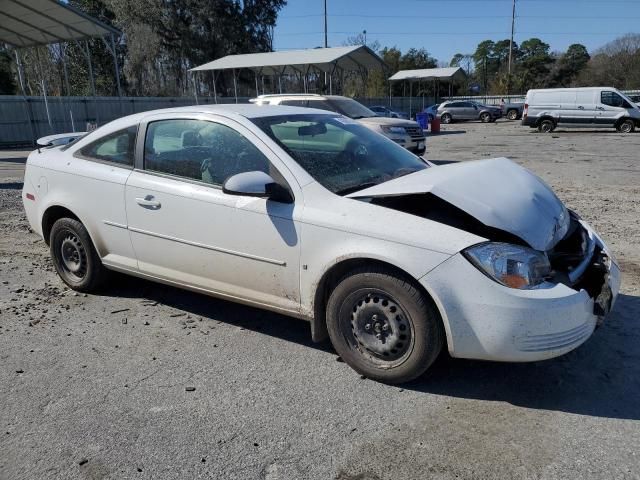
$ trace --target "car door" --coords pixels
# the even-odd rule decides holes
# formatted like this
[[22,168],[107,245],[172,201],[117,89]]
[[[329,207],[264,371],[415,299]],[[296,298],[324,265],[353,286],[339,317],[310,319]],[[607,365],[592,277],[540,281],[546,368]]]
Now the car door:
[[460,111],[459,118],[466,120],[475,120],[478,118],[478,114],[477,107],[473,104],[469,102],[462,102],[458,105],[460,105]]
[[616,92],[611,90],[602,90],[596,106],[595,124],[606,126],[613,126],[620,117],[625,113],[627,108],[631,108],[627,101]]
[[573,123],[580,125],[591,125],[595,122],[596,108],[594,97],[597,92],[593,90],[578,90],[576,93],[576,97],[571,114],[573,118]]
[[[138,125],[133,125],[109,133],[85,144],[79,141],[79,147],[73,151],[73,158],[68,167],[75,177],[76,181],[66,189],[59,189],[63,193],[66,205],[75,205],[74,209],[92,235],[97,249],[103,263],[113,268],[119,268],[136,271],[137,263],[126,228],[126,211],[124,196],[126,182],[134,167],[134,154]],[[60,179],[56,178],[52,169],[45,178],[49,184],[60,183]],[[72,143],[62,149],[76,148],[76,144]]]
[[[298,218],[302,204],[299,186],[286,167],[247,127],[223,117],[197,118],[158,115],[145,120],[141,125],[136,154],[136,168],[127,181],[125,197],[128,227],[141,272],[152,277],[211,292],[238,300],[275,307],[285,311],[297,311],[299,307],[299,252],[300,246]],[[257,170],[267,172],[292,192],[295,203],[282,203],[255,197],[231,195],[223,192],[221,187],[226,178],[238,173]]]

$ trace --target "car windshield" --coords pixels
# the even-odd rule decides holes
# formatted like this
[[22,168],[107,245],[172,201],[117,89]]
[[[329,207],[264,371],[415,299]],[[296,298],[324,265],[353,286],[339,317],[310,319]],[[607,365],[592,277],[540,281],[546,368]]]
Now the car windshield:
[[314,114],[255,118],[251,120],[283,148],[317,181],[329,190],[339,195],[345,195],[405,175],[428,168],[428,164],[421,159],[382,135],[378,134],[350,119],[341,116]]
[[336,111],[350,118],[355,119],[371,117],[377,117],[376,113],[358,102],[354,100],[346,98],[331,98],[330,103],[334,106]]

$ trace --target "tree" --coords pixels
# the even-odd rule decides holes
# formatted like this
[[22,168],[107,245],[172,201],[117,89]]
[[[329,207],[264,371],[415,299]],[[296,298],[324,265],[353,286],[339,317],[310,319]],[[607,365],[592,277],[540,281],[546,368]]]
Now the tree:
[[550,67],[554,60],[549,53],[550,45],[537,38],[532,38],[522,42],[519,48],[517,57],[518,65],[516,71],[516,83],[522,91],[532,88],[544,87],[547,82],[547,78],[550,72]]
[[580,85],[605,85],[623,89],[640,89],[640,34],[627,34],[607,44],[600,49],[596,51],[578,77],[576,83]]
[[587,65],[590,59],[590,56],[585,46],[580,44],[572,44],[564,54],[558,56],[557,60],[549,75],[549,80],[546,86],[553,87],[568,87],[573,85],[575,80],[580,73]]
[[405,54],[401,56],[399,64],[400,70],[423,69],[436,68],[438,64],[437,60],[431,56],[426,49],[422,48],[421,49],[411,48]]
[[16,93],[17,88],[12,69],[12,58],[9,51],[0,47],[0,94],[5,95],[11,95]]

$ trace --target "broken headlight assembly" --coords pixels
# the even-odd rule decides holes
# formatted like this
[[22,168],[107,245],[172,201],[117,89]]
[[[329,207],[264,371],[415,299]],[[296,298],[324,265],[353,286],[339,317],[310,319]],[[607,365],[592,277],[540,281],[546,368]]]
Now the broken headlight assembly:
[[492,279],[505,286],[518,289],[532,289],[543,283],[551,275],[551,268],[547,254],[526,247],[512,244],[495,242],[488,242],[473,246],[463,251],[463,255],[476,267]]

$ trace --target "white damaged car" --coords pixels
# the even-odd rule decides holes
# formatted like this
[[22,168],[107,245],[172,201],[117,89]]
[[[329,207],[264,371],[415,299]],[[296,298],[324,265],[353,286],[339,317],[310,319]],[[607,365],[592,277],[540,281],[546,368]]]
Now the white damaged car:
[[135,114],[110,123],[65,146],[36,150],[28,157],[22,200],[31,226],[49,245],[54,264],[62,280],[75,290],[90,292],[100,287],[113,270],[310,320],[313,340],[329,338],[339,355],[358,372],[370,378],[391,383],[405,382],[422,374],[445,347],[453,357],[505,361],[535,361],[566,354],[586,341],[611,308],[620,287],[620,270],[606,245],[588,224],[566,208],[547,185],[535,175],[504,158],[434,166],[373,131],[341,115],[325,111],[281,106],[223,105],[178,108]]

